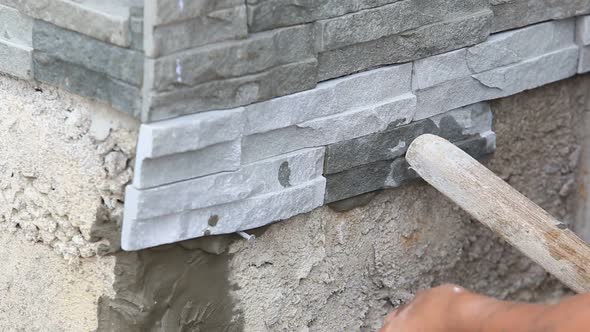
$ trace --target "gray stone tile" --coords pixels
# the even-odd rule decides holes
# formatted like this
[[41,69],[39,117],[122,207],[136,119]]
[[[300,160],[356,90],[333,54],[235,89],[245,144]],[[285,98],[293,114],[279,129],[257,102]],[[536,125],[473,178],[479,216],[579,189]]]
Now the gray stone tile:
[[581,16],[576,19],[576,40],[578,44],[586,46],[586,45],[590,45],[590,16]]
[[[326,175],[326,191],[325,204],[334,202],[381,189],[392,188],[398,187],[408,182],[420,178],[409,166],[404,157],[399,157],[393,160],[380,161],[360,166],[337,173]],[[479,158],[491,153],[495,150],[495,134],[490,131],[456,143],[455,144],[474,157]]]
[[244,0],[192,0],[188,1],[168,0],[150,0],[145,3],[146,20],[149,20],[151,26],[157,26],[189,20],[196,17],[206,16],[221,10],[232,8],[240,5],[244,5]]
[[401,0],[324,0],[320,1],[310,0],[246,0],[249,15],[248,19],[249,31],[261,31],[276,28],[312,22],[322,19],[340,16],[365,9],[376,7],[400,1]]
[[590,13],[590,3],[586,0],[570,0],[566,1],[544,0],[496,0],[491,2],[494,13],[494,21],[492,30],[495,32],[507,30],[521,27],[535,23],[555,19],[561,19]]
[[578,47],[574,45],[569,47],[514,64],[442,83],[426,89],[415,91],[418,100],[416,114],[414,120],[424,119],[460,107],[482,101],[499,98],[515,94],[530,89],[573,76],[577,72],[578,62]]
[[170,155],[152,159],[142,159],[136,158],[133,183],[133,186],[138,189],[145,189],[204,176],[221,172],[234,171],[238,170],[240,166],[240,161],[241,147],[240,140],[236,140],[231,142],[226,142],[207,147],[203,149]]
[[95,72],[83,67],[74,64],[68,63],[42,52],[37,51],[33,51],[33,68],[34,78],[40,81],[59,86],[69,91],[86,97],[90,97],[104,102],[121,111],[128,113],[133,116],[139,117],[141,97],[140,89],[136,87],[110,77],[103,73]]
[[79,33],[61,28],[55,25],[36,19],[33,28],[33,46],[35,50],[43,52],[63,61],[87,68],[95,72],[103,73],[111,77],[139,87],[142,83],[143,63],[143,53],[134,50],[120,47],[94,39]]
[[[242,5],[227,8],[223,8],[210,12],[205,15],[193,17],[189,19],[163,25],[151,26],[149,19],[145,25],[146,27],[145,49],[148,56],[153,57],[157,57],[174,53],[180,51],[221,41],[244,38],[248,35],[246,12],[246,6]],[[199,1],[185,1],[186,4],[198,2]]]
[[410,93],[394,97],[379,105],[373,105],[307,121],[293,126],[263,133],[246,136],[243,140],[242,161],[246,163],[280,155],[292,151],[305,148],[327,145],[340,141],[359,137],[398,126],[408,123],[414,114],[415,96]]
[[244,113],[246,120],[244,131],[245,135],[265,132],[298,124],[316,118],[343,112],[348,110],[380,104],[394,96],[400,95],[411,91],[410,85],[412,69],[412,64],[404,64],[402,65],[390,66],[367,71],[337,79],[322,82],[314,89],[277,98],[267,101],[247,106]]
[[491,130],[492,115],[488,104],[478,103],[445,113],[438,116],[414,122],[404,126],[349,140],[337,142],[326,147],[325,167],[324,174],[331,174],[341,172],[359,166],[385,160],[392,160],[404,155],[410,143],[417,137],[426,133],[438,135],[451,141],[460,141],[479,133]]
[[6,5],[17,9],[23,14],[45,21],[70,30],[79,32],[102,41],[124,47],[129,47],[131,43],[131,37],[129,29],[129,18],[132,7],[142,5],[141,1],[135,0],[85,0],[81,1],[59,0],[0,0],[0,4]]
[[378,66],[409,61],[446,52],[475,44],[484,41],[489,35],[491,26],[492,12],[487,9],[470,15],[432,24],[398,34],[367,42],[348,46],[335,50],[319,53],[319,77],[320,81],[356,72]]
[[316,30],[316,43],[318,51],[322,52],[341,48],[346,46],[363,43],[398,34],[431,24],[448,20],[461,16],[466,16],[470,13],[477,13],[483,10],[489,10],[488,0],[454,0],[438,1],[411,0],[399,2],[371,9],[364,10],[330,19],[315,22]]
[[158,217],[151,219],[136,220],[125,218],[122,227],[122,249],[127,250],[135,250],[212,234],[223,234],[260,227],[273,222],[286,219],[298,214],[308,212],[322,205],[325,191],[325,179],[321,177],[312,181],[277,192],[258,196],[236,202],[191,211],[187,213],[181,213]]
[[7,41],[13,44],[31,47],[32,45],[32,37],[33,19],[20,13],[16,9],[6,6],[0,5],[0,39]]
[[244,125],[243,112],[243,108],[239,108],[234,110],[216,111],[205,112],[162,121],[155,122],[141,125],[139,135],[137,146],[137,154],[138,158],[152,158],[161,157],[167,155],[201,149],[205,147],[224,142],[232,141],[241,137]]
[[32,68],[33,70],[32,53],[33,53],[32,48],[9,42],[0,39],[0,71],[19,78],[26,79],[32,79],[33,77]]
[[[172,91],[189,87],[208,82],[254,74],[279,66],[315,58],[311,30],[311,26],[298,26],[290,28],[280,29],[251,35],[246,39],[213,44],[149,61],[146,66],[148,80],[145,85],[149,88],[156,91]],[[178,35],[175,33],[165,35],[167,39],[176,39],[169,37]]]
[[126,211],[126,218],[137,219],[143,219],[179,213],[237,201],[260,195],[281,191],[287,188],[304,184],[322,176],[324,148],[313,148],[298,151],[259,162],[245,165],[235,172],[225,172],[148,189],[140,190],[131,186],[127,188],[125,199]]
[[317,62],[314,58],[300,62],[276,67],[260,73],[241,77],[209,82],[192,87],[185,88],[163,93],[148,91],[144,99],[143,121],[148,122],[171,118],[178,116],[212,110],[232,108],[266,100],[276,97],[310,89],[316,86],[317,68]]

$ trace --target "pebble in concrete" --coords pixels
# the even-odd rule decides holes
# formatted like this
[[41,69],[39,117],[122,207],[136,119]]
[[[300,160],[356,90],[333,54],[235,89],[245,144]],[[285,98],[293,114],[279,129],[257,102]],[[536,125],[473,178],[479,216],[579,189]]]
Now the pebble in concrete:
[[322,177],[298,186],[294,186],[278,192],[258,196],[236,202],[150,219],[137,220],[129,219],[124,220],[122,230],[122,249],[127,250],[136,250],[168,243],[176,242],[191,238],[208,235],[232,233],[241,230],[256,228],[273,222],[289,218],[298,214],[308,212],[323,204],[326,181]]
[[313,148],[298,151],[262,161],[242,166],[237,172],[225,172],[144,190],[139,190],[130,185],[127,189],[126,198],[126,213],[125,218],[136,219],[144,219],[208,207],[237,201],[264,194],[281,191],[287,188],[300,185],[321,177],[323,172],[324,148]]

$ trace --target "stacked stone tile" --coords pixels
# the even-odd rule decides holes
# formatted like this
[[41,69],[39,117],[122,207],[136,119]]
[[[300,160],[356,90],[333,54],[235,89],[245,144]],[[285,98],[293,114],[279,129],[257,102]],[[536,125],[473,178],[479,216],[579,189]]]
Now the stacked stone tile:
[[25,79],[32,79],[32,34],[33,20],[13,8],[2,5],[0,5],[0,71],[4,72],[17,77]]
[[590,71],[590,16],[582,16],[577,19],[576,28],[577,26],[576,38],[578,43],[580,47],[580,56],[578,69],[578,73],[586,73]]
[[330,203],[380,189],[396,187],[417,177],[404,160],[405,149],[417,135],[431,132],[445,137],[478,158],[493,152],[495,145],[491,111],[485,101],[507,96],[588,71],[589,27],[590,0],[556,1],[546,0],[303,0],[107,0],[0,0],[0,71],[22,78],[44,81],[102,101],[141,120],[134,179],[127,190],[121,245],[126,249],[138,249],[205,235],[229,233],[265,225]]

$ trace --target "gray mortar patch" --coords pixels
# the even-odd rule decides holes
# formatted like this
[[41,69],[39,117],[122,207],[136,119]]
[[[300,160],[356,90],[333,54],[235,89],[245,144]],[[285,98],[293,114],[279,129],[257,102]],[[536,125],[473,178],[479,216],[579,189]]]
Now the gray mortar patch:
[[[227,254],[228,236],[197,239],[136,252],[121,252],[117,254],[116,259],[114,288],[117,295],[115,299],[104,296],[99,299],[98,308],[99,325],[97,331],[128,331],[132,332],[155,331],[215,331],[234,332],[243,331],[243,320],[241,312],[237,310],[237,301],[230,296],[231,285],[228,280],[229,268],[228,262],[232,255]],[[216,246],[220,241],[224,243],[218,254],[207,253],[203,249],[211,247],[214,241]]]

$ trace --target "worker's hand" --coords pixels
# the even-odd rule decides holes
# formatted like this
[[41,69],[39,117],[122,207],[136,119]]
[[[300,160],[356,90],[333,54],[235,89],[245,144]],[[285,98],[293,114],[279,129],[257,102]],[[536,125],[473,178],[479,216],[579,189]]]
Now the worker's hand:
[[473,324],[466,324],[465,317],[475,318],[483,314],[494,304],[495,300],[472,293],[462,287],[455,285],[448,284],[442,286],[419,292],[413,301],[396,309],[387,316],[384,321],[384,325],[378,332],[419,332],[423,331],[434,332],[445,332],[449,331],[458,332],[465,331]]

